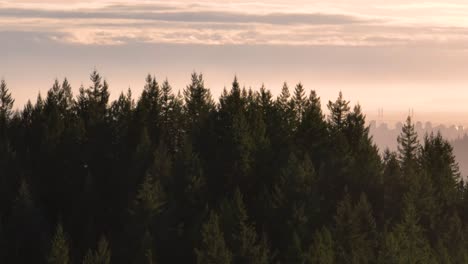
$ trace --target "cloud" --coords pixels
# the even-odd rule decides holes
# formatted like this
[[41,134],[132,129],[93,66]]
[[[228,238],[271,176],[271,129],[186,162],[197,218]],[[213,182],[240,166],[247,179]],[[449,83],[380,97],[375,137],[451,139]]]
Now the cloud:
[[152,11],[143,11],[144,7],[138,6],[111,6],[100,10],[88,11],[66,11],[48,10],[17,8],[4,8],[0,9],[0,17],[29,18],[73,19],[122,19],[179,22],[231,23],[256,23],[280,25],[299,24],[318,25],[341,24],[351,24],[365,22],[363,19],[359,19],[351,16],[335,14],[331,14],[311,13],[307,14],[303,13],[274,13],[262,15],[248,14],[220,11],[173,11],[168,7],[162,8],[158,6],[151,5]]
[[[74,1],[68,5],[61,1],[49,1],[43,4],[38,1],[0,1],[0,31],[40,32],[58,43],[78,45],[123,45],[131,43],[160,43],[222,45],[289,45],[336,46],[408,46],[421,45],[425,47],[464,48],[468,42],[468,27],[454,23],[449,25],[430,24],[426,21],[416,21],[410,16],[404,17],[387,15],[396,6],[404,6],[404,3],[386,6],[377,4],[373,10],[385,10],[386,16],[372,16],[370,11],[365,12],[358,8],[353,9],[348,6],[338,5],[339,1],[332,1],[333,8],[324,8],[315,1],[303,2],[296,1],[294,5],[277,0],[268,3],[239,1],[221,2],[205,2],[195,3],[191,1],[167,2],[136,0],[131,2],[125,1]],[[443,17],[435,17],[434,20],[443,21]],[[428,6],[440,6],[435,3]],[[458,21],[456,17],[449,21]]]

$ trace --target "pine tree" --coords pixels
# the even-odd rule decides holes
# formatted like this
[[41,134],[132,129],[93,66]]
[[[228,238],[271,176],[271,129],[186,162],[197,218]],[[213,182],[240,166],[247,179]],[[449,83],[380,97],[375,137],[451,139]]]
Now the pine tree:
[[398,263],[434,263],[434,261],[429,243],[424,235],[424,231],[419,224],[419,217],[417,213],[411,197],[407,196],[405,199],[405,204],[402,222],[395,227],[394,234],[394,238],[398,247],[395,251],[395,248],[392,253],[396,254],[395,258],[398,260]]
[[69,264],[70,260],[69,245],[61,223],[60,222],[57,226],[55,234],[52,240],[52,242],[50,252],[47,261],[47,263],[52,264]]
[[14,102],[14,100],[11,95],[11,94],[8,89],[5,80],[2,79],[0,82],[0,121],[2,126],[4,126],[6,121],[8,121],[12,114],[12,110]]
[[11,117],[14,100],[11,95],[7,87],[5,80],[1,80],[0,85],[0,165],[3,167],[7,165],[2,162],[7,160],[7,154],[10,148],[9,143],[7,132],[7,127]]
[[349,101],[344,100],[343,97],[342,92],[340,92],[338,97],[335,102],[329,101],[328,105],[327,106],[330,112],[330,114],[328,120],[330,126],[333,132],[334,131],[339,131],[343,129],[345,127],[346,123],[346,119],[348,114],[350,110],[349,103]]
[[12,115],[12,110],[14,102],[10,93],[7,87],[5,80],[1,80],[0,83],[0,166],[2,169],[2,173],[0,173],[0,207],[6,208],[7,200],[7,193],[11,192],[9,189],[8,179],[7,175],[9,174],[9,167],[11,163],[11,146],[9,137],[8,128],[10,123],[10,119]]
[[197,263],[202,264],[230,264],[232,261],[232,254],[225,244],[224,235],[221,229],[220,230],[219,218],[217,214],[213,212],[211,212],[207,221],[203,226],[201,231],[202,239],[201,247],[194,250],[196,254],[197,259]]
[[161,134],[162,126],[162,97],[161,90],[157,81],[155,77],[151,77],[151,75],[147,75],[146,82],[143,91],[139,100],[137,104],[136,115],[139,122],[145,126],[148,130],[152,145],[155,146],[159,143]]
[[194,72],[192,75],[192,81],[190,85],[188,85],[184,91],[185,111],[187,115],[188,123],[191,126],[193,126],[207,117],[208,114],[214,106],[211,96],[210,91],[204,86],[204,82],[202,74],[198,74]]
[[164,130],[164,139],[166,142],[170,140],[171,136],[174,136],[170,133],[170,129],[173,124],[172,124],[175,120],[174,116],[175,112],[174,113],[175,110],[173,106],[174,102],[175,99],[173,94],[172,93],[172,88],[169,83],[167,79],[163,82],[161,89],[160,104],[161,104],[162,118],[161,124]]
[[421,153],[420,162],[425,174],[431,179],[434,184],[437,201],[440,205],[439,210],[446,210],[454,206],[457,201],[457,193],[453,190],[455,190],[460,178],[460,174],[458,166],[453,153],[453,149],[449,142],[443,139],[441,134],[439,133],[436,135],[432,134],[430,135],[426,135],[424,139],[424,144],[421,149]]
[[233,213],[235,220],[233,234],[233,243],[232,247],[233,255],[233,263],[241,263],[264,264],[268,263],[268,257],[267,253],[270,251],[258,240],[255,228],[249,221],[243,199],[242,195],[238,189],[235,192],[232,204],[234,208],[234,213]]
[[297,128],[301,122],[304,115],[305,110],[307,106],[307,99],[305,93],[304,87],[303,87],[302,83],[298,83],[294,89],[294,93],[292,99],[292,105],[294,110],[295,120],[295,127]]
[[305,263],[306,259],[306,257],[302,248],[302,244],[300,239],[297,233],[293,232],[291,236],[290,242],[286,251],[284,255],[285,255],[285,263],[297,264],[301,264]]
[[408,117],[404,126],[403,126],[401,134],[397,137],[398,145],[398,150],[399,158],[403,172],[407,175],[406,177],[412,177],[410,175],[414,173],[416,169],[417,163],[417,153],[419,149],[419,145],[418,136],[413,123],[412,122],[411,117]]
[[381,212],[384,206],[381,194],[382,192],[382,170],[381,159],[377,146],[372,142],[372,138],[369,133],[369,126],[366,125],[365,117],[359,104],[354,107],[353,111],[348,114],[346,118],[347,125],[343,130],[343,134],[345,135],[348,148],[345,152],[345,161],[346,167],[343,181],[346,185],[350,193],[353,197],[357,197],[362,193],[366,193],[374,208],[377,212]]
[[153,239],[149,231],[147,230],[146,230],[140,244],[140,248],[138,251],[136,259],[133,263],[138,264],[156,264],[153,247]]
[[335,241],[337,241],[337,259],[339,263],[345,262],[356,263],[371,263],[375,257],[374,253],[376,248],[377,238],[376,224],[369,204],[365,195],[362,195],[359,201],[353,208],[349,194],[346,194],[344,199],[338,206],[335,218]]
[[277,152],[279,153],[278,157],[280,160],[287,157],[285,152],[287,152],[291,146],[292,142],[292,137],[296,129],[295,124],[295,117],[293,101],[291,98],[288,85],[284,82],[281,92],[276,101],[274,107],[274,112],[273,119],[270,121],[272,126],[272,130],[271,137],[275,144],[274,146],[278,148]]
[[42,212],[37,206],[37,204],[31,190],[30,183],[23,178],[20,182],[17,194],[12,204],[12,210],[7,230],[9,231],[8,240],[8,244],[12,246],[7,252],[9,256],[9,263],[13,263],[17,262],[22,263],[29,263],[40,259],[44,259],[44,255],[47,251],[47,244],[50,242],[46,240],[46,233],[47,227]]
[[162,211],[163,207],[166,203],[166,195],[159,181],[149,174],[145,176],[144,180],[141,184],[135,199],[134,204],[133,214],[137,214],[141,219],[140,225],[146,226],[150,224],[154,216],[158,215]]
[[277,102],[281,108],[286,110],[289,106],[289,102],[290,96],[289,88],[286,82],[284,82],[281,92],[277,99]]
[[[250,128],[246,115],[246,97],[242,93],[236,76],[235,77],[230,91],[225,93],[220,99],[218,114],[216,125],[217,134],[219,134],[219,146],[215,149],[216,155],[220,161],[216,168],[223,171],[225,182],[221,182],[222,178],[218,177],[214,180],[218,186],[226,186],[227,191],[232,191],[237,185],[245,191],[250,187],[249,181],[251,180],[251,171],[252,155],[254,144],[251,137]],[[224,151],[229,148],[232,151]]]
[[317,171],[324,160],[324,156],[326,155],[326,149],[325,149],[328,139],[327,125],[325,121],[321,106],[320,98],[317,96],[316,92],[312,90],[307,100],[304,104],[304,110],[301,121],[296,134],[296,144],[298,148],[309,154],[310,157]]
[[59,92],[58,101],[61,111],[69,111],[73,107],[75,102],[74,101],[73,97],[72,88],[67,78],[65,78],[62,83],[61,87],[61,91]]
[[89,88],[87,92],[89,97],[91,101],[92,102],[97,104],[96,106],[101,108],[95,110],[105,110],[105,108],[108,102],[109,98],[108,85],[106,81],[102,81],[102,77],[100,75],[97,71],[98,70],[94,70],[91,74],[90,77],[91,82],[92,80],[92,84]]
[[101,75],[95,70],[90,74],[90,79],[92,83],[87,90],[80,90],[80,95],[79,99],[85,101],[81,103],[86,107],[83,109],[88,118],[89,118],[92,125],[103,121],[106,116],[107,112],[107,106],[110,94],[109,95],[108,88],[109,90],[108,83],[104,80],[103,82]]
[[377,240],[377,230],[376,225],[371,206],[367,199],[366,195],[361,194],[359,201],[354,208],[355,220],[357,227],[357,235],[352,242],[354,248],[353,251],[353,259],[355,263],[371,263],[376,256]]
[[111,259],[111,251],[107,240],[103,235],[99,240],[97,248],[94,252],[91,250],[88,251],[83,260],[83,264],[109,264]]
[[307,258],[307,264],[333,264],[336,262],[335,257],[334,246],[334,242],[331,234],[329,230],[325,227],[321,229],[316,231],[313,238],[313,241],[309,250]]
[[466,233],[464,229],[460,218],[456,212],[451,215],[452,216],[446,217],[442,222],[442,224],[437,231],[439,235],[438,240],[438,246],[437,251],[439,259],[439,263],[467,263],[468,259],[468,253],[466,249],[467,248]]
[[386,264],[409,263],[417,263],[415,262],[406,262],[401,258],[400,243],[393,232],[385,232],[382,236],[382,240],[380,243],[380,249],[378,253],[378,258],[377,263]]
[[402,197],[404,196],[405,190],[402,172],[401,171],[400,164],[398,160],[397,153],[391,152],[387,149],[384,153],[383,164],[384,165],[383,172],[383,181],[384,191],[383,195],[384,207],[382,219],[388,224],[395,223],[393,222],[400,218],[400,209],[403,205]]

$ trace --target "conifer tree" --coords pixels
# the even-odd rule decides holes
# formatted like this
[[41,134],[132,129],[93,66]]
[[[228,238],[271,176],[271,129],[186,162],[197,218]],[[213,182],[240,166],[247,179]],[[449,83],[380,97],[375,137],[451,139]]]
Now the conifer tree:
[[192,83],[188,85],[184,91],[185,108],[185,112],[187,116],[189,124],[192,126],[206,118],[209,112],[214,106],[214,104],[209,90],[205,87],[202,73],[201,75],[194,72],[191,78]]
[[325,153],[325,149],[328,139],[327,125],[324,119],[324,116],[321,107],[320,97],[317,96],[316,92],[312,90],[304,106],[305,106],[304,112],[296,136],[297,147],[308,153],[314,165],[317,171],[324,160]]
[[12,114],[12,110],[14,102],[14,99],[13,99],[5,81],[3,78],[0,82],[0,121],[2,126],[4,126],[6,121],[8,121]]
[[335,241],[337,241],[337,259],[339,263],[343,262],[358,263],[371,263],[375,257],[374,253],[376,248],[376,226],[370,206],[365,195],[361,195],[359,202],[353,208],[349,194],[346,194],[344,199],[338,206],[335,218]]
[[288,263],[297,264],[301,264],[305,263],[306,259],[306,256],[302,248],[302,243],[297,233],[293,232],[287,249],[284,255],[285,255],[285,262]]
[[151,223],[152,218],[161,212],[166,202],[166,195],[159,181],[149,174],[145,176],[144,180],[141,184],[135,199],[134,204],[134,210],[131,212],[141,217],[142,222],[140,222],[140,225],[146,226]]
[[137,104],[137,115],[138,121],[145,125],[148,130],[152,145],[152,146],[156,146],[159,142],[162,128],[162,104],[161,106],[162,96],[160,87],[155,77],[151,77],[151,75],[147,75],[146,82],[143,91],[139,100]]
[[211,212],[207,221],[203,226],[201,231],[202,241],[200,248],[195,249],[197,259],[197,263],[202,264],[228,264],[232,263],[232,254],[225,244],[224,235],[220,227],[219,221],[219,217],[215,212]]
[[316,231],[313,238],[313,241],[309,250],[307,258],[307,264],[333,264],[337,261],[335,259],[334,242],[332,236],[329,230],[325,226],[321,229]]
[[390,152],[387,148],[384,153],[383,162],[383,187],[384,185],[383,194],[384,208],[382,217],[384,221],[388,224],[394,223],[395,220],[400,219],[400,209],[404,203],[402,199],[405,191],[403,177],[398,159],[398,154],[394,152]]
[[47,263],[52,264],[69,264],[70,262],[70,254],[69,250],[70,250],[68,242],[61,223],[60,222],[57,226],[55,234],[52,240],[52,242],[50,252],[48,256]]
[[[242,93],[236,76],[235,77],[230,91],[225,93],[220,99],[218,114],[218,121],[216,125],[220,137],[219,141],[220,145],[216,151],[216,156],[220,157],[220,163],[216,168],[224,171],[226,182],[216,181],[217,186],[227,186],[229,192],[237,186],[245,190],[249,187],[248,182],[251,170],[253,144],[250,129],[246,115],[246,97]],[[224,149],[229,149],[232,151],[226,152]]]
[[329,101],[327,105],[328,109],[329,109],[330,113],[328,120],[330,126],[333,132],[334,131],[339,131],[343,129],[345,127],[346,123],[346,119],[349,112],[350,111],[349,102],[344,99],[343,96],[342,92],[340,92],[338,97],[335,102]]
[[298,127],[301,122],[304,115],[305,110],[307,106],[307,99],[305,93],[304,87],[303,87],[302,83],[298,83],[294,89],[294,93],[292,99],[292,104],[294,109],[295,121],[296,122],[295,127]]
[[434,259],[432,253],[429,243],[424,235],[424,231],[419,224],[419,217],[411,197],[407,196],[405,199],[405,204],[402,222],[396,226],[394,232],[394,238],[399,246],[393,250],[392,254],[395,254],[395,257],[399,263],[434,263]]
[[289,88],[286,82],[284,82],[281,92],[277,99],[277,103],[278,103],[280,108],[286,110],[287,110],[289,106],[289,102],[290,96]]
[[0,173],[0,206],[5,208],[7,200],[6,194],[11,191],[7,189],[9,185],[7,176],[9,164],[11,163],[10,158],[11,149],[10,142],[8,134],[8,128],[10,121],[14,101],[7,87],[5,80],[1,80],[0,83],[0,166],[2,169],[2,173]]
[[136,259],[134,262],[136,264],[156,264],[154,251],[153,248],[153,239],[149,231],[147,229],[140,243],[140,248],[138,251]]
[[110,264],[111,256],[111,251],[107,240],[103,235],[99,240],[96,251],[89,250],[85,256],[83,260],[83,264]]
[[61,87],[61,91],[59,92],[58,101],[60,108],[61,111],[69,111],[74,105],[74,101],[73,97],[72,88],[67,78],[65,78],[62,83]]
[[92,83],[88,89],[80,88],[79,104],[84,107],[80,110],[83,112],[85,120],[89,119],[91,125],[95,125],[98,123],[103,121],[106,116],[107,110],[107,106],[110,94],[109,95],[108,88],[109,90],[108,83],[104,80],[103,82],[101,75],[95,70],[90,74],[90,79]]
[[9,259],[7,262],[15,262],[26,263],[42,259],[47,255],[47,244],[50,242],[46,240],[46,228],[42,213],[37,206],[31,190],[30,183],[23,178],[20,182],[16,197],[14,198],[11,215],[7,231],[9,230],[8,240],[11,247],[8,251]]
[[416,169],[417,163],[417,156],[419,148],[419,144],[417,132],[415,130],[414,125],[412,122],[411,117],[408,117],[402,129],[401,134],[397,137],[398,145],[398,150],[399,158],[403,172],[407,175],[409,175],[405,177],[412,177],[408,174],[413,174]]
[[95,110],[99,110],[104,111],[109,99],[108,85],[106,81],[102,81],[102,77],[100,75],[97,71],[98,70],[94,70],[91,74],[90,77],[91,82],[92,80],[92,84],[89,88],[87,92],[89,97],[91,101],[97,105],[95,106],[100,108]]
[[161,89],[160,103],[161,107],[161,126],[163,127],[164,135],[164,141],[170,141],[170,139],[173,135],[170,132],[170,128],[175,124],[170,124],[175,122],[175,110],[173,106],[175,98],[172,92],[172,88],[167,79],[163,83]]
[[382,189],[382,173],[381,159],[377,146],[372,142],[372,138],[369,133],[369,127],[365,122],[365,116],[362,112],[361,106],[358,103],[354,108],[346,117],[346,127],[342,130],[345,135],[349,153],[345,156],[346,162],[346,171],[343,179],[353,197],[356,197],[362,193],[366,193],[366,195],[372,203],[373,207],[378,211],[383,210]]
[[274,112],[273,119],[270,121],[272,126],[272,130],[271,137],[275,144],[275,148],[277,148],[278,156],[279,160],[287,158],[286,152],[291,148],[292,141],[292,137],[296,129],[294,125],[295,125],[295,116],[293,102],[290,94],[288,85],[284,82],[280,95],[278,96],[274,106]]
[[421,149],[421,153],[420,162],[425,174],[431,179],[434,184],[437,200],[442,208],[438,210],[446,210],[451,207],[456,203],[457,195],[455,191],[457,185],[460,178],[460,174],[458,166],[453,153],[453,149],[449,142],[443,139],[441,134],[439,133],[436,135],[432,134],[430,135],[426,135],[424,139],[424,144]]
[[442,226],[440,226],[438,231],[439,235],[436,248],[438,259],[439,257],[439,263],[466,263],[468,260],[468,253],[466,249],[467,248],[466,233],[460,218],[456,212],[450,216],[444,217],[442,222]]
[[235,192],[232,204],[234,208],[234,213],[233,213],[235,220],[233,234],[233,246],[232,244],[233,260],[234,263],[241,263],[264,264],[268,263],[268,255],[269,250],[258,240],[255,228],[249,221],[243,199],[242,195],[238,189]]

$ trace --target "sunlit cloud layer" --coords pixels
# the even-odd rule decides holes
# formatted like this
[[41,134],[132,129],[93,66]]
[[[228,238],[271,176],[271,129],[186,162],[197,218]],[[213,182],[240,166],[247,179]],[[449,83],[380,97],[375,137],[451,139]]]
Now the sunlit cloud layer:
[[41,32],[49,39],[63,43],[90,45],[123,45],[131,42],[154,43],[166,43],[220,45],[224,44],[297,45],[364,46],[395,45],[409,45],[440,46],[448,48],[463,48],[468,42],[468,23],[464,17],[468,12],[468,5],[458,1],[446,2],[414,2],[410,4],[400,1],[328,1],[327,6],[320,1],[272,1],[268,3],[241,1],[217,2],[203,1],[34,1],[18,1],[0,1],[0,31]]

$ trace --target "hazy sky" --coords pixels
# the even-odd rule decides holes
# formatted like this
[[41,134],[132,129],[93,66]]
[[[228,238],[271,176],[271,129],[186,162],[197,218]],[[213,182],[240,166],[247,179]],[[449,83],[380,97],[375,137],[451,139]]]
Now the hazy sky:
[[217,96],[224,86],[229,86],[235,73],[243,85],[257,89],[263,83],[274,92],[278,92],[285,80],[293,87],[299,80],[309,89],[315,89],[324,101],[335,97],[341,89],[347,99],[360,102],[369,114],[381,107],[388,111],[404,112],[412,106],[416,113],[445,112],[468,113],[468,19],[468,2],[464,0],[426,1],[380,0],[334,0],[322,1],[306,0],[240,1],[164,1],[138,0],[130,1],[0,0],[0,77],[5,78],[17,101],[16,106],[21,107],[28,98],[35,98],[38,92],[47,90],[56,78],[68,77],[76,91],[81,84],[88,85],[88,74],[96,67],[109,81],[114,97],[122,90],[131,87],[136,94],[141,91],[146,73],[154,74],[161,80],[167,77],[175,89],[182,89],[189,81],[191,71],[204,72],[207,84]]

